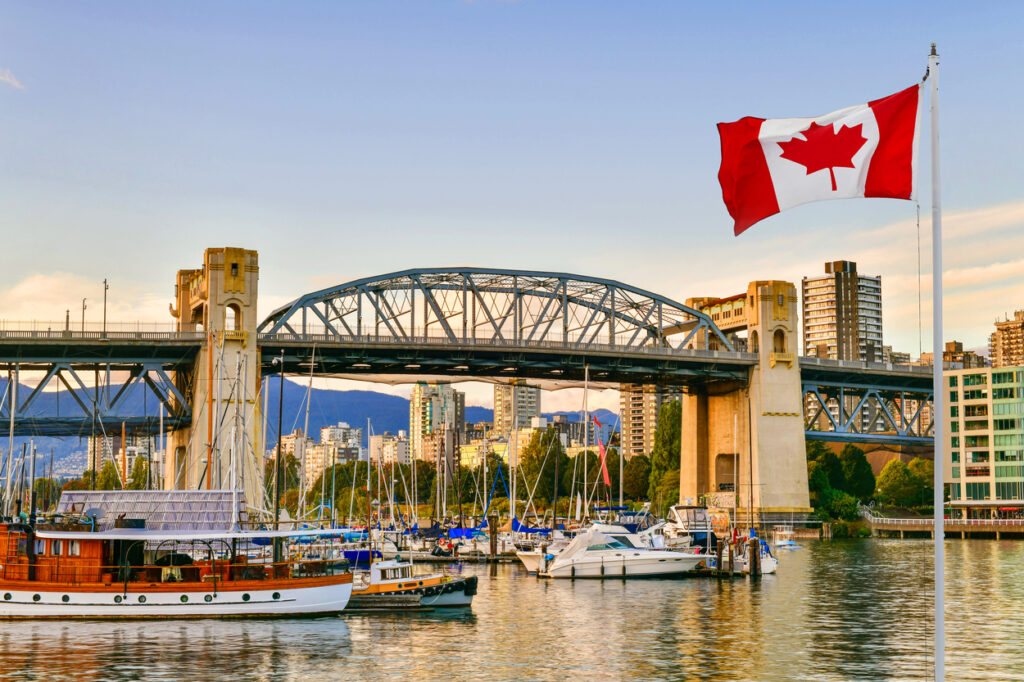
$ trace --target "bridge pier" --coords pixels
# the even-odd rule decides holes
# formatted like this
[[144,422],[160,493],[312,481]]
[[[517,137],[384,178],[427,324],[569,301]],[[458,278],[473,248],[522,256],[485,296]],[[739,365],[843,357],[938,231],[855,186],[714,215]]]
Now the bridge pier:
[[749,351],[758,353],[758,363],[750,368],[746,387],[728,383],[712,383],[690,389],[683,397],[680,466],[680,502],[697,503],[702,497],[712,506],[732,507],[734,494],[740,521],[749,514],[755,524],[786,520],[811,513],[807,481],[800,368],[796,360],[797,332],[797,296],[794,284],[777,281],[759,281],[750,283],[745,301]]
[[170,307],[180,332],[205,332],[205,339],[190,368],[176,373],[175,384],[191,405],[193,418],[190,428],[173,432],[165,463],[165,487],[172,489],[243,489],[249,506],[264,507],[261,411],[258,401],[260,384],[260,355],[257,346],[257,305],[258,253],[240,248],[208,248],[205,253],[202,269],[180,270],[177,276],[176,303]]

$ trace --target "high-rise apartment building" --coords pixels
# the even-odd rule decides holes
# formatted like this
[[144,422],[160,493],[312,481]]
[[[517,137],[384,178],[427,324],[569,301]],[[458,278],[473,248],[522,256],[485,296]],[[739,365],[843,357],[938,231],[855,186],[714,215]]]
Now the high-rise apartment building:
[[427,382],[419,382],[414,385],[410,403],[409,435],[410,453],[413,459],[432,460],[436,457],[436,447],[431,447],[427,453],[426,440],[433,434],[443,433],[447,430],[453,436],[461,436],[465,421],[465,394],[455,390],[450,384]]
[[410,448],[409,439],[405,431],[399,431],[397,435],[389,433],[370,436],[369,454],[371,463],[377,465],[381,463],[388,464],[398,463],[407,465],[411,464]]
[[802,279],[803,324],[803,351],[804,355],[844,360],[882,361],[882,327],[881,277],[860,275],[853,261],[834,261],[825,264],[825,275],[820,277],[806,277]]
[[628,459],[636,455],[649,455],[653,448],[658,414],[663,403],[678,398],[680,394],[665,387],[648,384],[621,384],[620,389],[621,445],[623,454]]
[[533,418],[541,415],[541,400],[539,388],[524,385],[496,384],[494,388],[494,413],[493,425],[495,435],[509,435],[513,429],[520,429],[529,427]]
[[970,518],[994,516],[1005,513],[1011,514],[1024,505],[1024,366],[947,370],[944,374],[944,382],[949,392],[949,402],[945,408],[946,438],[943,478],[949,486],[950,504],[961,516]]
[[989,353],[992,367],[1003,367],[1024,365],[1024,310],[1015,311],[1013,318],[995,322],[996,330],[989,338]]
[[320,434],[320,443],[336,447],[339,461],[354,461],[360,458],[363,440],[363,431],[361,427],[351,427],[347,422],[339,422],[335,425],[322,427]]

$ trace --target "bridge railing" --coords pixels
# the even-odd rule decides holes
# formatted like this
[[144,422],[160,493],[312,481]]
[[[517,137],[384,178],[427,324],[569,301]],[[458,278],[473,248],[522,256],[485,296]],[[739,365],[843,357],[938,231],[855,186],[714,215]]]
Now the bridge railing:
[[[915,519],[905,518],[891,518],[878,516],[866,510],[861,510],[862,517],[874,524],[883,524],[909,526],[932,525],[934,520],[930,517],[924,517]],[[944,518],[944,525],[989,526],[1024,526],[1024,519],[966,519]]]
[[874,362],[854,360],[841,360],[808,356],[800,356],[799,360],[800,366],[814,366],[877,371],[889,371],[910,372],[925,375],[930,375],[934,372],[931,365],[916,365],[880,362]]
[[682,349],[654,346],[627,346],[597,343],[581,343],[577,341],[525,340],[514,341],[492,338],[469,337],[453,342],[446,336],[418,336],[398,337],[390,335],[363,335],[264,333],[258,335],[260,346],[270,346],[274,343],[308,343],[328,346],[337,345],[378,344],[382,345],[469,346],[513,349],[514,348],[576,350],[583,349],[598,352],[655,354],[671,357],[690,357],[704,359],[717,359],[750,362],[757,360],[757,354],[736,351],[716,350]]
[[205,332],[151,331],[147,330],[125,331],[88,331],[29,329],[0,329],[0,339],[54,340],[65,341],[143,341],[147,340],[158,341],[174,341],[201,342],[206,336]]

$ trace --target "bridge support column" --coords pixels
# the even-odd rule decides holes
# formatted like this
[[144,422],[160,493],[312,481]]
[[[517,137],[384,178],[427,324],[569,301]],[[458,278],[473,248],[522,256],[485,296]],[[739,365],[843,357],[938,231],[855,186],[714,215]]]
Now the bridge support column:
[[190,428],[172,433],[165,463],[165,487],[172,489],[230,489],[233,485],[244,493],[250,507],[264,508],[261,410],[258,401],[260,382],[260,357],[257,346],[257,305],[258,253],[239,248],[212,248],[206,250],[202,269],[178,271],[175,302],[170,311],[178,320],[178,331],[206,331],[206,338],[189,372],[179,372],[175,379],[178,388],[191,403],[192,423]]
[[709,397],[703,387],[691,392],[682,396],[681,452],[680,483],[680,502],[684,504],[695,504],[698,498],[709,490],[708,471],[708,407]]
[[747,387],[711,384],[683,397],[680,484],[680,501],[697,503],[702,496],[709,505],[731,507],[735,493],[738,519],[742,522],[749,516],[755,524],[791,520],[811,513],[807,480],[801,381],[797,355],[797,297],[794,285],[788,282],[764,281],[749,284],[745,305],[748,324],[748,349],[758,354],[758,363],[751,368]]

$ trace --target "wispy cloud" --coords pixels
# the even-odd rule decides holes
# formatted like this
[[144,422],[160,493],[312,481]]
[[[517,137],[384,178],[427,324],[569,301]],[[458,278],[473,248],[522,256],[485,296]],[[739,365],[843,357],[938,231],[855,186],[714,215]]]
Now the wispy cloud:
[[24,87],[11,72],[8,68],[7,70],[0,70],[0,82],[5,83],[19,90],[24,90]]

